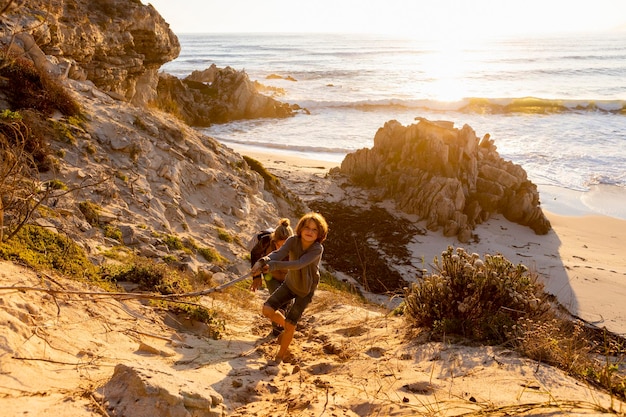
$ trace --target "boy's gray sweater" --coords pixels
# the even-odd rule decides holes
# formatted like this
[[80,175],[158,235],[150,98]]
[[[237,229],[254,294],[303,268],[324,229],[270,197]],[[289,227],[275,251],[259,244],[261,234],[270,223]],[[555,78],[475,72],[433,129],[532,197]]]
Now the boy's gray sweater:
[[[324,248],[320,242],[314,242],[307,250],[303,250],[301,238],[295,235],[288,238],[281,248],[265,257],[261,258],[261,262],[268,265],[270,271],[284,269],[288,271],[285,283],[292,292],[301,297],[305,296],[312,292],[318,285],[320,278],[319,268]],[[280,261],[280,259],[284,259],[288,255],[288,261]]]

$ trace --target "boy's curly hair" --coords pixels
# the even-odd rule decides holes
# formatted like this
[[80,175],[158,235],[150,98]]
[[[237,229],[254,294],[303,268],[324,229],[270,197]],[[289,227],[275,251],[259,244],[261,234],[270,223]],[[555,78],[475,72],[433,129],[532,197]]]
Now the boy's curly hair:
[[315,221],[318,229],[318,236],[316,240],[317,242],[322,243],[327,237],[329,230],[328,224],[326,220],[320,213],[314,212],[309,212],[301,217],[296,227],[296,235],[301,236],[301,233],[304,228],[309,220]]

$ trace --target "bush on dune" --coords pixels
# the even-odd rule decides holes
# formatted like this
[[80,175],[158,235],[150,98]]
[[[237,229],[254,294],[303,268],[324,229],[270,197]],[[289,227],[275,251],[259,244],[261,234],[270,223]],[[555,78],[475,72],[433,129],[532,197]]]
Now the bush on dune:
[[482,261],[478,254],[468,254],[463,248],[449,248],[441,254],[441,259],[434,259],[436,272],[429,275],[424,274],[423,279],[405,290],[405,299],[402,310],[411,327],[427,331],[435,339],[444,339],[454,335],[465,337],[468,341],[506,346],[515,350],[524,356],[556,367],[575,377],[618,396],[626,399],[626,375],[620,370],[626,357],[626,344],[623,338],[592,326],[579,319],[573,318],[546,293],[536,274],[523,265],[514,265],[501,255],[486,255]]
[[464,249],[448,247],[442,254],[441,259],[434,259],[437,273],[425,275],[419,284],[413,284],[406,294],[405,303],[405,311],[413,326],[431,329],[435,335],[457,334],[479,342],[500,343],[506,341],[506,330],[512,327],[521,317],[530,318],[541,317],[551,310],[547,295],[543,291],[543,285],[537,280],[537,276],[529,271],[524,265],[514,265],[501,255],[486,255],[484,261],[476,254],[468,254]]

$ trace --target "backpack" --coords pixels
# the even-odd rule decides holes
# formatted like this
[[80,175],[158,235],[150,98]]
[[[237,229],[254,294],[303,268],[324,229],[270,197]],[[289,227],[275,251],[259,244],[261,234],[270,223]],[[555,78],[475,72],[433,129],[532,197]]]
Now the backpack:
[[268,248],[271,242],[271,234],[273,231],[272,229],[268,229],[259,232],[253,236],[248,244],[248,248],[250,252],[250,256],[251,266],[253,266],[261,257],[265,256]]

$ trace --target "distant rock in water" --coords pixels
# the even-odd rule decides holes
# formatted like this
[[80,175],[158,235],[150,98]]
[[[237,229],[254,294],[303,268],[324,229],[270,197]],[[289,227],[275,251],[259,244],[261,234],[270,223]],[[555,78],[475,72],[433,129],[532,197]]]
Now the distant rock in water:
[[541,208],[536,185],[529,181],[524,168],[501,158],[488,134],[480,141],[471,127],[465,125],[460,129],[454,127],[453,122],[441,121],[429,121],[420,117],[419,123],[405,126],[394,120],[387,122],[375,135],[373,149],[361,149],[347,155],[341,164],[341,172],[347,175],[354,183],[370,187],[380,193],[379,197],[396,200],[398,209],[426,220],[428,229],[435,231],[442,228],[445,236],[457,236],[460,242],[468,242],[475,226],[487,220],[493,213],[502,213],[509,221],[528,226],[537,234],[546,234],[552,227]]
[[215,123],[223,123],[235,120],[261,118],[279,118],[293,116],[297,111],[302,110],[299,106],[280,102],[258,92],[256,84],[250,80],[245,71],[237,71],[231,67],[219,68],[213,65],[203,71],[195,71],[183,80],[172,75],[166,74],[160,74],[157,92],[163,109],[175,113],[187,123],[193,126],[208,126]]

